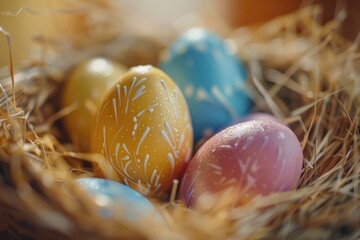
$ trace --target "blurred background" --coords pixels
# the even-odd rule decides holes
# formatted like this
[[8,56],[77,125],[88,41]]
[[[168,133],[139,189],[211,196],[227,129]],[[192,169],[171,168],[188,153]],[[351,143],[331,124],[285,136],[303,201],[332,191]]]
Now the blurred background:
[[[335,13],[339,13],[339,9],[346,9],[347,13],[342,34],[348,38],[352,39],[360,32],[360,0],[316,0],[312,1],[298,0],[176,0],[172,1],[162,0],[155,0],[151,1],[143,0],[133,1],[129,0],[117,1],[117,2],[135,9],[137,14],[145,19],[150,18],[161,27],[177,23],[184,16],[194,16],[205,9],[209,10],[216,14],[216,18],[228,27],[233,28],[259,24],[270,20],[278,16],[297,10],[299,7],[314,3],[321,4],[324,10],[322,18],[324,22],[333,18]],[[64,40],[76,44],[80,44],[89,36],[86,32],[88,24],[87,20],[88,7],[82,8],[81,1],[55,0],[1,0],[0,5],[0,26],[12,36],[13,62],[17,65],[25,63],[33,54],[37,47],[46,48],[48,44],[55,43],[59,40]],[[5,36],[0,34],[0,68],[9,64],[8,49]],[[87,2],[95,2],[106,5],[106,1],[98,1],[92,0]]]

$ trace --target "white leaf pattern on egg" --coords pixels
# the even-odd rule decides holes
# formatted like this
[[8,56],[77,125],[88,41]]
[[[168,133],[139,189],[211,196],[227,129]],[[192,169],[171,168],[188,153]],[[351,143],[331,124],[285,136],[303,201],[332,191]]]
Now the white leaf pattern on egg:
[[161,136],[166,142],[173,152],[176,158],[178,158],[178,154],[175,147],[174,146],[168,136],[168,135],[165,130],[161,129],[163,130],[160,130],[160,134]]
[[245,163],[244,161],[240,159],[241,160],[237,161],[242,174],[245,174],[246,173],[251,162],[251,157],[247,157]]
[[[159,184],[155,185],[155,187],[153,191],[154,193],[158,191],[160,188],[162,184]],[[157,177],[157,179],[158,179],[158,178]]]
[[116,144],[115,153],[115,157],[117,162],[119,162],[119,155],[120,143],[118,143]]
[[107,140],[106,135],[106,126],[103,126],[103,149],[105,157],[108,157],[107,149],[106,138]]
[[144,78],[142,78],[138,81],[135,83],[135,87],[136,87],[141,84],[145,82],[147,79],[145,76]]
[[171,168],[171,172],[173,173],[175,165],[175,161],[173,155],[170,153],[168,153],[167,156],[167,158],[169,162]]
[[138,88],[134,96],[131,100],[131,102],[133,102],[143,95],[143,94],[147,92],[145,90],[144,92],[145,86],[146,85],[142,85],[139,89]]
[[209,166],[213,169],[217,171],[222,171],[222,167],[218,165],[212,163],[208,163]]
[[161,79],[160,82],[162,86],[166,93],[167,97],[167,101],[170,101],[170,95],[166,86],[164,80]]
[[218,88],[217,86],[213,86],[211,89],[211,91],[214,96],[219,102],[226,110],[229,114],[233,120],[237,118],[236,112],[233,107],[231,103],[228,102],[228,100],[222,93]]
[[150,183],[151,185],[153,183],[157,170],[158,169],[154,169],[151,176]]
[[275,164],[278,165],[280,160],[281,160],[282,154],[282,149],[279,145],[276,149],[276,160]]
[[219,149],[233,149],[233,147],[231,145],[227,144],[219,146]]
[[150,127],[147,127],[144,131],[140,139],[136,148],[136,155],[138,155],[140,148],[147,135],[148,135],[150,131]]
[[219,185],[223,184],[226,180],[226,178],[227,177],[223,176],[222,177],[219,181],[218,183]]
[[121,89],[119,84],[116,85],[118,99],[119,101],[119,106],[121,106]]
[[171,138],[172,141],[175,142],[175,139],[170,127],[168,123],[165,121],[164,126],[167,132],[170,134]]
[[281,131],[279,131],[278,134],[278,139],[285,139],[285,134]]
[[174,100],[175,98],[173,99],[170,94],[167,86],[164,80],[162,79],[161,78],[160,82],[167,96],[167,100],[170,104],[176,117],[178,117],[179,116],[178,109],[175,105],[174,102],[175,102]]
[[260,170],[260,166],[258,161],[255,161],[251,166],[251,173],[257,174],[256,173]]
[[114,97],[112,100],[113,105],[114,115],[117,123],[118,125],[118,120],[117,109],[116,100]]
[[254,141],[254,137],[250,136],[248,137],[247,137],[244,146],[243,144],[242,150],[246,150],[253,142]]
[[[127,92],[127,87],[125,84],[123,87],[124,92],[124,96],[126,100],[128,98],[127,95],[128,95]],[[125,109],[125,113],[127,113],[127,109],[128,105],[126,105]]]
[[161,171],[157,176],[156,174],[155,186],[157,186],[161,185],[159,182],[160,176],[162,175],[163,171]]
[[217,104],[216,102],[211,96],[204,88],[198,87],[195,94],[196,100],[200,101],[204,101],[208,102],[212,104]]
[[184,95],[187,97],[192,97],[194,90],[193,86],[189,85],[187,85],[186,87],[185,85],[184,91]]
[[268,143],[269,141],[269,136],[265,135],[263,139],[262,146],[261,144],[260,150],[263,150]]

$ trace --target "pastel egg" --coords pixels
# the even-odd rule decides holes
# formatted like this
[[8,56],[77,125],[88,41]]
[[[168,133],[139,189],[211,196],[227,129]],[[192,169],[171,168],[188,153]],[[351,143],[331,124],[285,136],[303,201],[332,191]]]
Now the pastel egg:
[[303,162],[303,156],[300,144],[296,136],[288,127],[273,121],[263,121],[255,120],[234,125],[218,133],[202,145],[188,165],[180,186],[180,197],[188,207],[195,205],[199,198],[205,194],[215,194],[230,188],[234,189],[233,194],[234,204],[240,205],[245,203],[257,196],[263,196],[275,192],[291,190],[296,187],[299,181]]
[[61,93],[60,106],[62,108],[68,107],[74,110],[63,119],[63,125],[76,150],[81,151],[89,151],[90,145],[91,129],[97,108],[104,94],[127,70],[127,68],[119,63],[103,58],[93,58],[82,63],[75,67],[69,74],[63,88]]
[[92,151],[102,153],[114,168],[122,182],[146,195],[165,195],[172,185],[172,180],[180,178],[187,162],[192,155],[193,135],[190,116],[185,99],[178,87],[167,75],[157,68],[148,65],[134,67],[129,70],[114,86],[107,94],[98,110],[92,140]]
[[136,221],[146,217],[154,216],[156,219],[163,220],[160,214],[155,207],[150,201],[134,190],[124,185],[117,182],[105,179],[95,178],[81,178],[74,181],[80,186],[88,193],[92,196],[96,198],[101,204],[102,210],[101,212],[104,217],[111,216],[111,206],[118,206],[123,212],[123,214],[127,220]]
[[215,132],[228,124],[233,120],[238,118],[249,112],[250,108],[250,99],[246,90],[246,76],[244,66],[232,51],[230,45],[225,43],[220,37],[201,28],[194,28],[186,32],[176,40],[168,50],[160,67],[177,83],[184,94],[190,110],[194,131],[195,141],[199,140],[204,134],[208,135]]

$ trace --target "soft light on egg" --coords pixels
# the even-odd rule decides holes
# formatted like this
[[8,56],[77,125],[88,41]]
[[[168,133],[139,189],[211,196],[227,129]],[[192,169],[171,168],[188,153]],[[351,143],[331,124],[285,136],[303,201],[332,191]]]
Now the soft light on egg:
[[114,67],[111,65],[109,65],[109,60],[107,60],[103,58],[98,58],[94,59],[88,63],[88,67],[87,65],[86,68],[88,72],[92,72],[94,74],[101,74],[107,77],[114,73]]
[[139,193],[132,189],[127,186],[121,184],[111,180],[95,178],[81,178],[76,180],[76,183],[84,189],[88,193],[93,197],[95,201],[101,208],[101,214],[105,217],[109,217],[113,214],[110,210],[117,209],[121,210],[122,216],[127,220],[136,222],[144,218],[151,217],[156,220],[160,222],[164,223],[164,220],[153,204]]
[[105,58],[93,58],[82,63],[75,67],[69,74],[65,82],[61,93],[60,104],[61,109],[67,107],[72,110],[63,120],[63,124],[65,129],[77,151],[89,151],[90,144],[91,130],[95,115],[96,110],[105,92],[126,72],[127,68],[119,63]]

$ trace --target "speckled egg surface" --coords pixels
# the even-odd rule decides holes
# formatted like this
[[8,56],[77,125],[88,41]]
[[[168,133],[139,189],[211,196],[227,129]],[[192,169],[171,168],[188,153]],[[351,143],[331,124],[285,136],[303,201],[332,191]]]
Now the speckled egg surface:
[[198,151],[192,160],[190,161],[180,186],[180,198],[185,202],[187,206],[192,206],[205,192],[216,193],[230,187],[234,188],[234,202],[239,205],[247,202],[256,196],[261,195],[267,195],[273,192],[280,191],[286,191],[295,188],[299,182],[303,161],[303,156],[300,144],[294,133],[287,127],[281,124],[271,121],[256,121],[256,120],[237,124],[226,129],[220,132],[207,141]]
[[120,207],[123,212],[123,214],[127,220],[136,221],[141,219],[141,218],[154,216],[157,219],[162,219],[160,213],[158,212],[153,204],[139,193],[129,187],[111,180],[96,178],[82,178],[76,180],[76,183],[82,187],[87,192],[93,197],[97,198],[97,202],[100,202],[102,208],[102,213],[105,217],[111,215],[111,206],[114,205]]
[[245,115],[245,116],[238,119],[236,119],[229,124],[223,128],[222,127],[219,131],[226,129],[228,127],[235,125],[239,123],[255,120],[268,121],[272,121],[277,122],[281,124],[286,124],[283,122],[278,118],[271,114],[262,112],[255,112]]
[[173,178],[180,178],[187,162],[192,155],[193,135],[190,117],[186,102],[177,85],[165,74],[160,70],[149,65],[134,67],[129,70],[105,97],[98,111],[92,139],[92,150],[103,154],[111,163],[123,183],[130,186],[147,195],[161,195],[171,188]]
[[228,124],[233,120],[249,112],[250,102],[246,88],[246,77],[245,70],[242,64],[232,51],[230,45],[225,43],[220,37],[201,28],[195,28],[187,31],[174,42],[167,52],[162,62],[161,67],[179,86],[184,94],[190,109],[194,131],[195,141],[200,139],[204,133],[208,135],[215,132],[222,127]]
[[105,58],[93,58],[82,63],[75,67],[69,74],[62,90],[61,94],[60,107],[63,108],[68,107],[74,110],[63,119],[63,124],[66,131],[77,151],[89,151],[90,145],[91,129],[97,108],[106,91],[127,71],[127,68],[119,63]]

